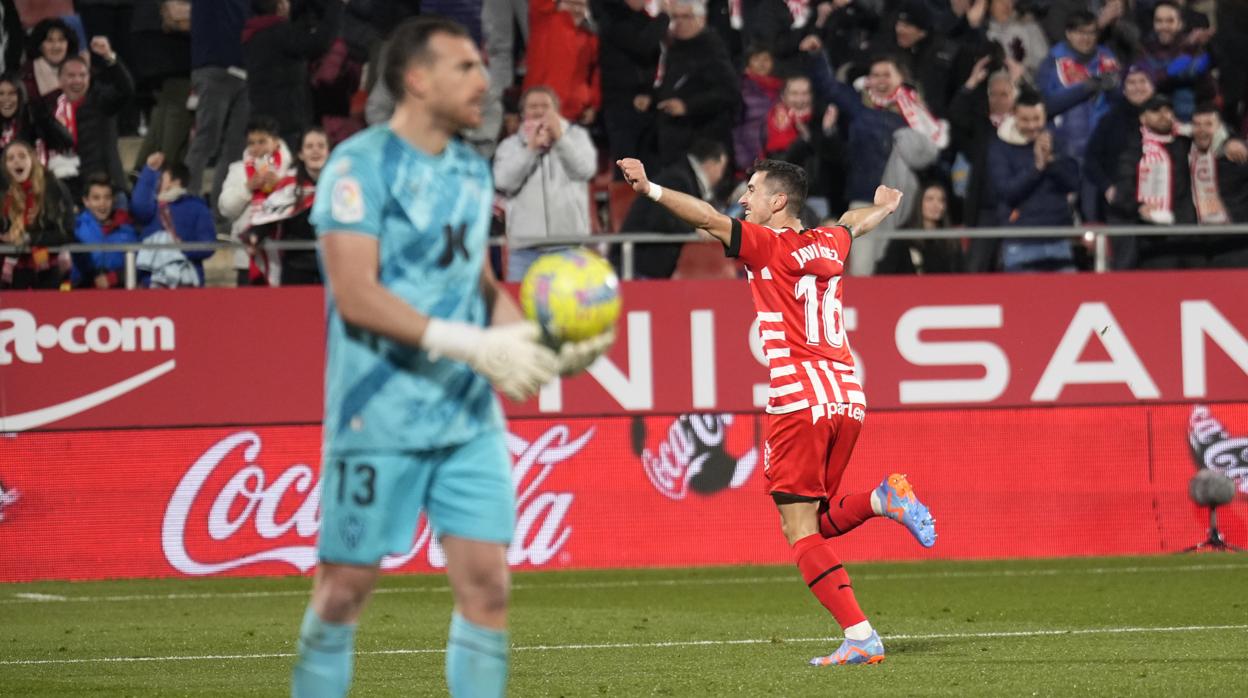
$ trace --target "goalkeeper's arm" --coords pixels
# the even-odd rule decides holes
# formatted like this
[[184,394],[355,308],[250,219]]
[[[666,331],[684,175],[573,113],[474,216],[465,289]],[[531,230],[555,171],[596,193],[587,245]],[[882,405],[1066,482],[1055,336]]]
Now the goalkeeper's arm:
[[[493,309],[503,323],[484,328],[468,323],[431,317],[419,311],[379,282],[379,244],[376,238],[354,233],[333,231],[322,236],[322,258],[337,311],[346,324],[425,350],[432,359],[441,356],[465,363],[492,383],[500,392],[517,401],[529,399],[562,367],[559,357],[540,343],[540,329],[532,322],[522,322],[518,311],[495,298]],[[492,278],[483,276],[483,285],[489,279],[493,289]]]

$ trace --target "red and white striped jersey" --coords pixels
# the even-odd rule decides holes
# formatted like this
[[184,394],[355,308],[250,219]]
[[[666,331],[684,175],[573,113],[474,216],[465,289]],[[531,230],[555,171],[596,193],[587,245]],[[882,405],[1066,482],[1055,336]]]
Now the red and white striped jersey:
[[743,221],[735,221],[727,254],[741,259],[746,265],[758,319],[762,345],[771,372],[767,413],[784,414],[810,409],[814,421],[827,412],[827,405],[866,405],[864,393],[854,371],[854,361],[845,332],[842,303],[842,275],[853,239],[850,231],[842,226],[795,231],[791,229],[777,230]]

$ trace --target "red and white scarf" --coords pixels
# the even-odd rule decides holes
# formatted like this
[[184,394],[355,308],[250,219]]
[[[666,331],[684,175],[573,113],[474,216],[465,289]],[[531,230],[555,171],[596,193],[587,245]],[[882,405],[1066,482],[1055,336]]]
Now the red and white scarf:
[[1189,153],[1192,193],[1199,224],[1224,224],[1230,221],[1219,192],[1215,152],[1213,147],[1202,153],[1193,147]]
[[1089,65],[1094,63],[1097,67],[1097,75],[1118,71],[1118,64],[1112,57],[1101,54],[1097,56],[1088,64],[1081,63],[1072,57],[1061,57],[1056,60],[1056,72],[1062,87],[1069,87],[1083,83],[1092,77]]
[[871,105],[881,109],[896,108],[901,114],[909,127],[923,134],[940,148],[944,148],[949,143],[949,135],[945,122],[934,117],[927,108],[916,90],[902,84],[889,96],[882,98],[869,89],[865,90]]
[[57,121],[66,127],[70,133],[76,149],[78,142],[78,134],[77,111],[82,101],[72,103],[63,92],[57,98],[54,116]]
[[1167,145],[1173,142],[1173,134],[1157,134],[1142,126],[1142,155],[1137,168],[1137,202],[1149,206],[1162,220],[1167,216],[1173,219],[1172,185],[1173,181],[1173,163]]
[[[793,18],[790,29],[802,29],[809,19],[810,0],[784,0]],[[743,0],[729,0],[729,14],[730,24],[733,29],[740,31],[744,25],[743,9],[742,8]]]
[[[256,159],[248,154],[244,159],[244,165],[247,181],[251,180],[258,172],[271,170],[283,175],[282,179],[291,175],[291,173],[285,173],[286,163],[283,163],[282,150],[280,147],[270,154]],[[252,204],[257,205],[263,202],[274,191],[282,186],[281,180],[271,189],[257,189],[252,194]]]

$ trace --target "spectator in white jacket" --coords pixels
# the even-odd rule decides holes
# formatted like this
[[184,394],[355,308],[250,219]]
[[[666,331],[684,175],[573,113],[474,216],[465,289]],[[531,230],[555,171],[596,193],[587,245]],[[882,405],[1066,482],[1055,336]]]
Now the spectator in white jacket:
[[238,285],[269,285],[267,255],[256,247],[257,242],[249,234],[253,216],[262,209],[274,192],[285,192],[293,181],[295,170],[295,161],[285,143],[280,139],[278,123],[269,117],[256,117],[246,127],[247,145],[241,160],[231,163],[218,200],[218,212],[231,223],[231,235],[247,246],[246,250],[239,249],[235,254],[234,265],[238,275]]
[[551,88],[535,85],[521,96],[522,125],[519,131],[503,141],[496,151],[493,168],[496,187],[507,197],[507,233],[510,249],[506,275],[508,281],[520,281],[528,268],[540,255],[558,249],[561,245],[542,245],[543,240],[590,235],[589,184],[597,169],[597,153],[587,130],[560,117],[558,98]]

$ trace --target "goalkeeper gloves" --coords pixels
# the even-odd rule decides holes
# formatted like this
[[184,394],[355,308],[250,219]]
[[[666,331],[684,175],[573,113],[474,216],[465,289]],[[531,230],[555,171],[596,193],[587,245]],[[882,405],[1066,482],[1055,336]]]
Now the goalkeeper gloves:
[[563,362],[555,353],[540,343],[540,329],[531,322],[518,322],[484,328],[464,323],[430,318],[421,340],[422,348],[427,350],[433,359],[442,356],[468,364],[475,371],[484,377],[500,392],[514,401],[521,402],[531,397],[559,371]]
[[614,327],[596,337],[578,342],[566,342],[561,345],[558,356],[559,366],[559,373],[564,376],[574,375],[585,370],[607,350],[614,342],[616,337]]

